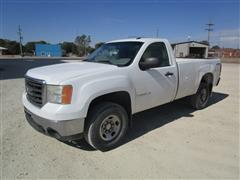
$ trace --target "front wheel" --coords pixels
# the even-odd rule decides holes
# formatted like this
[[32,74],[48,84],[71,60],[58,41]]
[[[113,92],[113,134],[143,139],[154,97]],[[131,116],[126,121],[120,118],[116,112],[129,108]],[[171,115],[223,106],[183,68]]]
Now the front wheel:
[[104,102],[96,105],[91,109],[87,118],[85,127],[84,136],[87,142],[96,149],[104,151],[109,150],[119,145],[121,141],[126,133],[128,126],[128,116],[126,110],[121,106],[117,104],[109,102]]
[[191,96],[191,104],[194,109],[198,110],[202,109],[206,107],[210,96],[210,87],[209,85],[205,83],[201,83],[198,89],[197,93]]

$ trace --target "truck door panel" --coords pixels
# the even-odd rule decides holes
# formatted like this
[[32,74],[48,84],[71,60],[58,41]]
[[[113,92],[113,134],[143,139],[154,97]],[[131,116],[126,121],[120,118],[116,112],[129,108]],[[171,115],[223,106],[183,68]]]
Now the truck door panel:
[[140,61],[144,61],[144,58],[155,57],[159,58],[166,62],[161,62],[158,67],[149,69],[144,71],[139,70],[138,76],[137,78],[139,79],[136,84],[136,110],[139,111],[157,106],[172,101],[175,95],[177,82],[177,75],[178,77],[176,65],[170,65],[167,50],[163,42],[159,42],[157,43],[153,43],[148,46],[143,55]]

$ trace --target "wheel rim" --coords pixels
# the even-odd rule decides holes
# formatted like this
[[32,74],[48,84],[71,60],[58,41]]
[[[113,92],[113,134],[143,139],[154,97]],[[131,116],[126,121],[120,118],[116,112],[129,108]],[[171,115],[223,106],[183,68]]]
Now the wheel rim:
[[208,97],[208,95],[207,88],[206,90],[205,88],[201,90],[200,95],[200,103],[203,104],[207,101]]
[[121,128],[121,121],[119,117],[115,115],[110,115],[106,117],[102,122],[100,128],[100,136],[102,139],[102,140],[106,141],[110,141],[114,139],[119,133]]

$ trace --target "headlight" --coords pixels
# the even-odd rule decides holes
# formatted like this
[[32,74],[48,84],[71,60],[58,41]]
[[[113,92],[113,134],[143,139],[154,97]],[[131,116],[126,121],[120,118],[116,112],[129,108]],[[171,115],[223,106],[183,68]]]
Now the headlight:
[[70,85],[58,86],[60,85],[47,85],[47,101],[52,103],[61,104],[69,104],[71,103],[72,93],[72,86]]

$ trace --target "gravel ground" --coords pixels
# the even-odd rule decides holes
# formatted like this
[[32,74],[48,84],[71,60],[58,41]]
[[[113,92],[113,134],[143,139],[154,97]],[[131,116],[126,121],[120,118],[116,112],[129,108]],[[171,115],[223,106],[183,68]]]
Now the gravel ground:
[[[239,179],[239,173],[239,76],[240,64],[223,64],[222,79],[219,86],[214,88],[214,93],[209,105],[206,109],[199,111],[194,111],[186,106],[182,100],[143,112],[134,116],[134,123],[128,134],[125,143],[121,146],[111,151],[107,152],[94,151],[81,140],[75,146],[62,143],[54,139],[38,133],[26,122],[21,101],[21,95],[24,89],[24,84],[23,75],[28,68],[49,64],[49,61],[43,61],[35,62],[27,60],[23,61],[0,61],[0,67],[1,79],[0,83],[1,107],[1,134],[1,179],[27,178],[31,179],[42,178],[160,178],[230,178]],[[51,61],[51,64],[60,62],[58,61]]]

